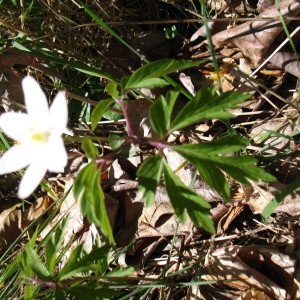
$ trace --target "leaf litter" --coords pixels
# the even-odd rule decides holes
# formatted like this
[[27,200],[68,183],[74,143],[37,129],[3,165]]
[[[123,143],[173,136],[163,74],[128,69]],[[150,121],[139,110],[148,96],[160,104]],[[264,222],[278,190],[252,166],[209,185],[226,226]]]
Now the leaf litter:
[[[267,1],[259,1],[257,18],[273,18],[277,20],[263,21],[248,21],[230,29],[224,29],[212,36],[215,46],[223,54],[231,47],[238,54],[234,61],[224,62],[222,78],[224,89],[240,91],[243,75],[247,74],[246,91],[254,94],[254,98],[246,102],[234,112],[237,116],[233,124],[235,128],[254,136],[252,144],[247,149],[258,155],[262,153],[286,154],[283,158],[279,157],[276,162],[271,162],[267,167],[275,172],[280,182],[275,187],[265,183],[251,184],[252,190],[232,180],[231,185],[232,199],[228,202],[196,177],[191,166],[184,165],[182,157],[175,157],[174,152],[167,157],[174,162],[173,169],[179,168],[177,175],[188,185],[192,187],[212,203],[211,213],[217,229],[216,236],[211,236],[199,228],[195,228],[190,219],[181,224],[176,217],[163,186],[157,191],[156,200],[152,207],[146,208],[136,189],[136,183],[117,192],[114,187],[120,179],[136,182],[136,170],[141,162],[140,158],[129,159],[136,169],[114,163],[108,168],[107,177],[103,180],[106,196],[106,205],[119,247],[125,247],[136,238],[136,244],[126,251],[122,265],[132,264],[140,266],[136,274],[159,279],[161,272],[167,268],[167,273],[171,273],[191,265],[196,267],[177,276],[177,280],[199,281],[199,271],[195,265],[204,259],[201,279],[218,281],[218,283],[204,286],[194,285],[187,289],[186,299],[215,299],[236,297],[238,299],[291,299],[299,297],[298,257],[293,254],[299,247],[298,229],[299,205],[299,190],[288,196],[277,208],[270,224],[266,225],[260,222],[260,214],[264,206],[284,187],[296,178],[299,171],[299,152],[287,151],[298,144],[295,139],[287,138],[299,130],[295,124],[296,104],[299,97],[296,90],[293,96],[284,97],[280,96],[281,90],[285,85],[289,89],[297,89],[295,77],[299,77],[298,63],[292,50],[276,52],[269,61],[284,72],[278,76],[258,74],[249,77],[250,71],[259,65],[282,30],[277,7]],[[6,242],[2,252],[17,238],[31,221],[40,217],[51,203],[58,200],[41,191],[41,197],[28,204],[29,209],[24,212],[15,204],[1,211],[1,236]],[[70,192],[62,204],[53,224],[67,213],[70,215],[65,245],[76,237],[70,250],[82,242],[88,250],[94,241],[101,236],[101,232],[81,216],[78,206]],[[44,66],[36,62],[34,57],[14,55],[7,53],[9,60],[2,60],[3,77],[0,84],[6,99],[21,99],[15,94],[15,89],[6,86],[19,80],[8,68],[14,66],[17,58],[22,56],[23,64],[37,69],[43,73],[58,76],[53,68],[46,70]],[[216,119],[197,126],[172,133],[176,142],[184,143],[208,141],[221,135],[225,129]],[[79,168],[85,163],[78,154],[74,156],[67,171],[51,182],[56,194],[62,195],[68,192]],[[135,119],[136,127],[140,125],[147,116],[149,105],[142,102],[139,106],[131,105],[130,112]],[[280,10],[283,16],[290,17],[299,15],[299,1],[288,1],[280,1]],[[192,69],[185,76],[189,86],[197,86],[198,73],[205,74],[204,70]],[[138,66],[130,66],[128,61],[123,65],[118,65],[118,58],[113,61],[117,72],[130,71]],[[216,84],[214,70],[208,65],[209,74],[202,77],[207,84]],[[261,128],[261,135],[266,127],[281,134],[275,135],[270,132],[262,139],[256,140],[259,136],[254,128]],[[191,48],[190,57],[199,57],[198,49],[206,53],[204,44]],[[141,40],[137,39],[135,47],[147,52],[153,50],[146,47]],[[151,131],[149,123],[143,123],[141,134]],[[291,158],[288,169],[282,168],[283,159]],[[1,205],[5,197],[11,198],[8,191],[2,191]],[[39,238],[43,238],[52,227],[50,223]],[[276,141],[283,137],[283,141],[270,148],[269,143]],[[278,131],[277,126],[287,125],[288,131]],[[292,60],[292,65],[286,64],[287,57]],[[122,55],[121,50],[117,55],[112,52],[110,57]],[[253,102],[262,102],[261,106],[253,105]],[[229,11],[233,8],[227,6],[225,10]],[[274,69],[270,64],[266,67]]]

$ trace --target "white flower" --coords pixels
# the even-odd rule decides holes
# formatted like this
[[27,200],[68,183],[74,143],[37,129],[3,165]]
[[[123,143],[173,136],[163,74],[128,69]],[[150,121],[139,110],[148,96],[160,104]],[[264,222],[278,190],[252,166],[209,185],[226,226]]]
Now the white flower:
[[22,80],[22,85],[27,113],[8,112],[4,113],[0,116],[0,127],[7,136],[15,140],[16,144],[9,149],[0,159],[0,175],[7,173],[14,172],[23,168],[27,167],[19,185],[18,196],[21,198],[26,198],[36,189],[48,170],[57,173],[63,171],[67,163],[67,154],[62,137],[62,133],[67,132],[67,121],[68,115],[66,98],[63,92],[58,92],[50,108],[49,108],[46,97],[39,85],[32,77],[28,76]]

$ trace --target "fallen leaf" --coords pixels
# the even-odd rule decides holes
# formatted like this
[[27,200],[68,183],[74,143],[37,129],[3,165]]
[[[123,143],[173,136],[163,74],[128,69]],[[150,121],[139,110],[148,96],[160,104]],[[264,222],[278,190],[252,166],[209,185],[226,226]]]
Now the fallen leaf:
[[[252,67],[257,67],[262,60],[266,52],[272,44],[278,35],[283,29],[279,16],[279,13],[276,5],[272,5],[260,13],[258,17],[259,19],[268,18],[272,18],[272,20],[264,21],[265,20],[257,21],[248,21],[232,29],[222,31],[212,36],[213,43],[216,48],[220,48],[225,46],[230,47],[236,47],[240,49],[245,57],[249,59],[252,63]],[[300,5],[299,1],[289,0],[279,1],[280,11],[283,16],[295,16],[299,14],[300,9]],[[287,25],[290,22],[285,21]]]
[[[239,246],[231,246],[217,249],[212,252],[207,254],[204,268],[202,278],[206,280],[218,280],[219,283],[213,286],[221,287],[224,291],[230,292],[230,290],[236,291],[240,291],[240,296],[245,295],[245,292],[250,292],[259,295],[261,292],[271,299],[286,299],[287,294],[291,291],[290,287],[292,286],[292,298],[295,296],[297,287],[293,281],[294,265],[295,261],[289,256],[280,252],[274,248],[270,247],[252,246],[247,247]],[[202,289],[205,290],[205,285]],[[255,299],[262,299],[260,298],[252,298]]]

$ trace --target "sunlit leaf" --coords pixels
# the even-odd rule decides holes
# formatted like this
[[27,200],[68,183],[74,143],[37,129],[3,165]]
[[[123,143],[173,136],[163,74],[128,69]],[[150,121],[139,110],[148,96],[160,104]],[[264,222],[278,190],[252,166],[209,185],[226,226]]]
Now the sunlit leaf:
[[128,90],[136,88],[142,88],[160,86],[164,86],[170,82],[162,79],[157,78],[171,73],[198,65],[202,62],[196,61],[176,61],[173,59],[164,59],[153,62],[149,63],[141,67],[135,71],[132,75],[121,81],[122,90]]
[[93,130],[97,127],[98,123],[102,118],[107,109],[114,101],[113,99],[104,99],[106,100],[101,100],[93,110],[91,115],[92,129]]
[[41,259],[38,255],[34,249],[27,247],[25,250],[27,262],[31,269],[34,274],[41,280],[47,280],[51,279],[51,274],[43,263]]
[[213,233],[215,232],[214,224],[210,217],[210,205],[204,198],[197,194],[192,190],[188,187],[184,185],[177,175],[171,170],[166,162],[164,162],[164,169],[163,167],[165,183],[167,191],[169,197],[175,212],[181,221],[185,221],[185,214],[187,213],[196,226],[201,227],[208,232]]
[[[228,200],[230,197],[230,193],[229,186],[225,177],[220,170],[223,171],[239,182],[247,184],[249,179],[256,181],[261,180],[270,181],[274,181],[275,178],[256,165],[257,161],[255,158],[248,156],[242,156],[234,153],[244,148],[247,144],[248,140],[237,135],[230,135],[220,138],[208,143],[194,144],[175,146],[172,148],[186,159],[196,166],[204,180],[220,194]],[[227,156],[223,154],[229,154]]]
[[85,153],[86,156],[91,159],[95,159],[99,154],[99,150],[98,149],[94,144],[91,139],[87,138],[85,138],[82,143],[82,148]]
[[208,95],[212,95],[213,88],[209,87],[199,91],[195,97],[190,100],[178,114],[172,123],[170,131],[173,131],[187,126],[205,119],[226,119],[236,117],[230,113],[225,110],[233,107],[234,109],[235,105],[241,103],[250,98],[250,95],[247,95],[236,92],[231,91],[223,93],[219,96],[215,96],[209,99],[205,98]]
[[81,243],[73,251],[63,269],[59,272],[58,276],[60,280],[64,280],[71,277],[78,275],[83,272],[94,272],[99,275],[103,275],[106,270],[108,263],[108,258],[111,248],[108,246],[104,246],[99,248],[97,247],[93,248],[90,253],[84,253],[83,246]]

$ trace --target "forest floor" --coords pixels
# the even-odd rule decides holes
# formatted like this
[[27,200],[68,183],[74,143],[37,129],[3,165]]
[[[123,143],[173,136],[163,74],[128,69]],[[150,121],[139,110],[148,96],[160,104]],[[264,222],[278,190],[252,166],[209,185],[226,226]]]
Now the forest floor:
[[[214,85],[219,92],[234,91],[251,94],[251,98],[231,112],[237,117],[230,120],[232,129],[251,140],[244,152],[257,158],[260,166],[277,178],[276,182],[252,182],[248,186],[231,179],[231,200],[227,201],[204,183],[199,181],[198,190],[212,205],[211,213],[216,227],[216,234],[212,235],[194,227],[190,220],[180,224],[169,202],[157,199],[153,207],[145,209],[135,193],[136,166],[140,163],[139,158],[117,159],[110,166],[106,190],[109,200],[107,204],[108,213],[113,217],[113,229],[118,249],[126,249],[115,262],[115,266],[137,266],[132,278],[132,284],[145,283],[149,286],[130,299],[207,299],[300,299],[300,228],[299,224],[300,208],[299,91],[300,63],[298,59],[300,46],[300,2],[293,0],[275,1],[218,0],[207,1],[205,13],[200,1],[170,0],[93,1],[85,0],[85,4],[115,33],[150,61],[167,58],[179,60],[203,60],[202,65],[171,75],[192,94],[199,89]],[[16,1],[0,1],[0,78],[1,112],[24,108],[21,80],[27,73],[37,78],[49,97],[58,89],[64,89],[69,100],[69,127],[77,138],[91,133],[91,111],[99,100],[107,98],[105,86],[112,78],[118,78],[131,73],[145,63],[128,46],[94,21],[76,1],[50,1],[36,0],[27,7]],[[27,236],[23,236],[24,231],[35,219],[41,225],[54,209],[45,214],[45,210],[56,201],[54,195],[69,195],[49,228],[72,206],[72,219],[69,225],[67,239],[76,234],[78,243],[91,244],[97,232],[81,218],[79,206],[73,207],[74,197],[67,193],[80,169],[86,162],[79,143],[71,141],[67,145],[69,156],[69,162],[64,174],[49,174],[44,182],[51,188],[52,194],[39,187],[35,195],[23,202],[15,195],[21,176],[16,173],[0,176],[0,235],[4,242],[0,245],[3,267],[20,251],[38,224],[36,223]],[[211,141],[225,134],[229,128],[219,120],[208,120],[174,133],[172,142],[184,144]],[[112,109],[93,134],[105,137],[112,133],[121,134],[125,132],[124,120]],[[148,114],[149,106],[140,98],[130,108],[132,118],[138,125]],[[269,202],[274,203],[274,210],[266,222],[261,214]],[[179,178],[188,182],[193,176],[191,168],[182,168]],[[151,98],[157,98],[166,91],[158,89],[143,91]],[[100,70],[102,75],[95,76],[82,69],[82,64]],[[182,164],[182,160],[171,153],[174,166]],[[162,287],[157,283],[168,275],[170,280]],[[166,192],[162,189],[156,197],[167,198]],[[187,100],[183,97],[178,101],[186,104]],[[117,193],[117,184],[124,184]],[[43,237],[49,232],[46,227]],[[109,147],[99,143],[99,147]]]

